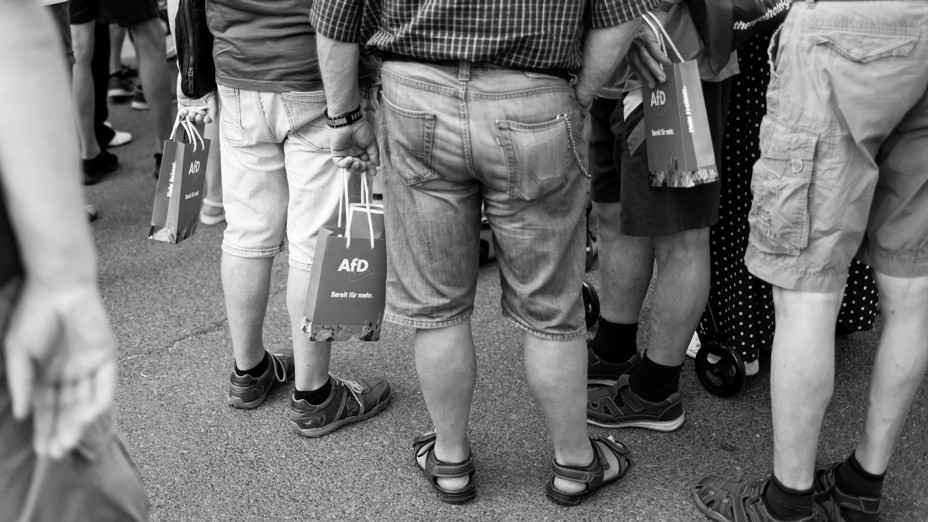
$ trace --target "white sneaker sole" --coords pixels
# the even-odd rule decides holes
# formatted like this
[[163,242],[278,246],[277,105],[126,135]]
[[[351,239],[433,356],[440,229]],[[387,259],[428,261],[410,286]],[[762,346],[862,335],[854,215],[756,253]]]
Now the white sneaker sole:
[[670,432],[678,430],[683,424],[685,419],[685,414],[678,418],[670,421],[646,421],[646,420],[615,423],[606,423],[587,418],[587,423],[593,425],[606,428],[638,428],[647,429],[660,432]]

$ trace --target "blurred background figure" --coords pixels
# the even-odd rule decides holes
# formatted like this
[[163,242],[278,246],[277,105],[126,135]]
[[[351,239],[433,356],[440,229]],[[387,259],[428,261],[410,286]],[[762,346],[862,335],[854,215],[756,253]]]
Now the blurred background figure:
[[62,9],[44,9],[33,0],[0,0],[0,103],[0,233],[0,442],[0,520],[81,521],[111,520],[146,521],[148,505],[138,473],[115,429],[111,411],[116,375],[116,347],[98,289],[92,239],[81,209],[83,200],[78,179],[78,148],[68,90],[68,78],[62,63],[62,38],[56,33],[50,13],[62,15]]

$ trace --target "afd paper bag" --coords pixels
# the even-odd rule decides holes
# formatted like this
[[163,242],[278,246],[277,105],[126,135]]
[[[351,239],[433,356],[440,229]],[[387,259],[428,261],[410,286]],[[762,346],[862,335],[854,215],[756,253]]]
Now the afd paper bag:
[[[193,235],[197,228],[204,184],[204,178],[209,152],[210,140],[203,139],[192,125],[180,123],[175,125],[175,130],[170,139],[165,142],[148,239],[176,244]],[[182,126],[183,130],[177,135],[177,125]]]
[[[311,341],[343,341],[355,338],[364,341],[378,341],[380,335],[385,305],[386,281],[386,247],[384,238],[375,239],[370,237],[345,237],[345,227],[323,227],[319,233],[305,306],[303,330],[309,335]],[[356,219],[357,225],[368,229],[367,219]]]
[[655,187],[674,187],[685,188],[718,181],[719,180],[697,61],[683,61],[658,22],[654,22],[663,34],[662,42],[666,41],[679,61],[664,67],[666,81],[651,88],[644,81],[642,87],[645,136],[651,185]]

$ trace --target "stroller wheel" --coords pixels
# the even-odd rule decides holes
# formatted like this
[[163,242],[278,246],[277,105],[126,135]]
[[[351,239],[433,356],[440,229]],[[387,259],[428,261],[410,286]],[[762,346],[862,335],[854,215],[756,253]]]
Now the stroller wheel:
[[730,346],[713,340],[702,345],[695,358],[696,374],[702,385],[710,392],[720,397],[730,397],[738,393],[743,386],[745,379],[745,365],[740,355]]
[[600,312],[600,303],[598,295],[592,284],[585,280],[582,285],[582,297],[585,309],[585,320],[587,328],[592,327],[598,320]]
[[585,271],[588,272],[592,270],[598,258],[599,249],[598,244],[594,239],[588,238],[586,249]]

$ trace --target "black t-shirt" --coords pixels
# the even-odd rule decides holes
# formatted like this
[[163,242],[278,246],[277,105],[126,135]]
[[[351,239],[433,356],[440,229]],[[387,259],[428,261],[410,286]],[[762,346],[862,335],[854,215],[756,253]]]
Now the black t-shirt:
[[9,219],[2,189],[0,189],[0,286],[17,276],[23,274],[23,269],[17,244]]

